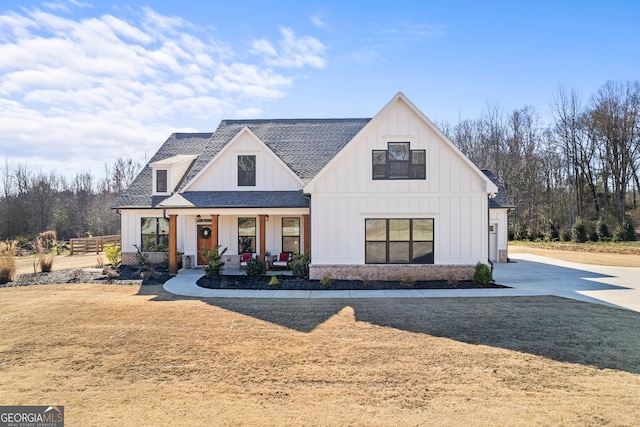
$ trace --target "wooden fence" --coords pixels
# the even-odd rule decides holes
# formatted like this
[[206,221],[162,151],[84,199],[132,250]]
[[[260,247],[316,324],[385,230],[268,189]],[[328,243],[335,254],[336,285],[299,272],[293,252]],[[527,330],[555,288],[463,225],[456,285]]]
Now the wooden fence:
[[70,256],[79,253],[91,253],[95,252],[97,254],[103,251],[105,244],[113,244],[120,246],[121,244],[120,235],[109,235],[105,236],[99,236],[87,238],[78,238],[70,239]]

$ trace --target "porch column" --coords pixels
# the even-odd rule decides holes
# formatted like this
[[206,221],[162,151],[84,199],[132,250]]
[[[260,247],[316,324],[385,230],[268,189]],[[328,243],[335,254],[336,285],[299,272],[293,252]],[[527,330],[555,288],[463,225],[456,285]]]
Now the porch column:
[[169,274],[177,274],[177,215],[169,215]]
[[303,248],[304,253],[309,253],[310,249],[311,232],[310,231],[310,216],[310,214],[303,215],[303,222],[304,244],[304,250]]
[[265,231],[266,226],[265,215],[259,215],[260,242],[260,246],[259,250],[260,256],[260,261],[264,263],[265,263],[266,259],[265,255],[266,247],[266,229]]
[[218,219],[219,215],[211,215],[211,245],[210,249],[213,251],[216,247],[218,244]]

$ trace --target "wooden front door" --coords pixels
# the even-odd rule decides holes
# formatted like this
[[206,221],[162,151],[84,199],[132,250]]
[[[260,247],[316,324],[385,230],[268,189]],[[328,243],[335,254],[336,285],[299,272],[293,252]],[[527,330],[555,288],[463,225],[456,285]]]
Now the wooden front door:
[[212,232],[211,225],[207,224],[197,225],[197,231],[198,235],[197,240],[197,248],[198,252],[197,257],[197,265],[203,265],[207,263],[204,256],[204,252],[212,249]]

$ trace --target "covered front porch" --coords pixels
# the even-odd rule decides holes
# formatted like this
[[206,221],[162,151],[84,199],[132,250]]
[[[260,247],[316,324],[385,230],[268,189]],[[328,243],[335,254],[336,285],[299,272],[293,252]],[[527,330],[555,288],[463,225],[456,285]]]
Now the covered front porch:
[[300,253],[310,252],[310,217],[308,208],[265,208],[260,210],[252,209],[200,209],[167,209],[165,218],[168,218],[168,261],[170,274],[177,274],[179,261],[188,259],[189,265],[183,262],[183,267],[199,268],[206,263],[205,252],[215,250],[219,244],[221,250],[227,249],[222,259],[225,264],[225,274],[245,274],[240,267],[240,256],[244,253],[250,253],[270,268],[273,257],[283,252]]

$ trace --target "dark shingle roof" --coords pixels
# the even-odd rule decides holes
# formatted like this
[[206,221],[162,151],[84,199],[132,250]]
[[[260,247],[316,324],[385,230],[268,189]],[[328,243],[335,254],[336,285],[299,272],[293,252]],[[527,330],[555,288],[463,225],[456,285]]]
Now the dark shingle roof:
[[308,198],[303,195],[302,191],[195,191],[191,192],[177,193],[160,203],[158,207],[168,208],[185,207],[222,208],[308,208],[310,204]]
[[188,182],[200,172],[238,132],[247,127],[263,142],[298,176],[305,182],[310,181],[371,119],[282,119],[278,120],[224,120],[220,124],[203,153],[196,161],[184,182]]
[[495,197],[490,199],[489,208],[515,208],[514,203],[510,199],[504,186],[492,172],[488,170],[481,170],[498,188],[498,192]]
[[[116,203],[115,208],[122,208],[127,207],[129,208],[140,207],[144,208],[155,207],[158,203],[166,198],[166,196],[152,196],[152,170],[148,163],[144,168]],[[175,133],[170,136],[151,159],[149,163],[151,163],[178,155],[199,155],[202,151],[213,134],[211,133]]]
[[[172,134],[150,161],[150,163],[181,154],[195,154],[199,156],[187,172],[181,184],[180,191],[244,128],[248,128],[268,147],[304,182],[311,180],[371,119],[290,119],[268,120],[223,120],[214,133],[198,134]],[[152,169],[147,165],[114,207],[121,208],[154,207],[168,197],[158,196],[152,197]],[[198,200],[205,202],[202,196],[193,196]],[[273,197],[265,193],[266,198]],[[187,192],[181,194],[186,197]],[[231,192],[237,194],[242,192]]]

